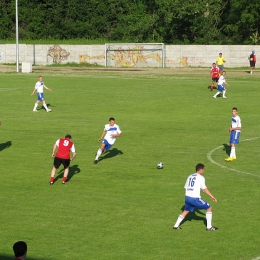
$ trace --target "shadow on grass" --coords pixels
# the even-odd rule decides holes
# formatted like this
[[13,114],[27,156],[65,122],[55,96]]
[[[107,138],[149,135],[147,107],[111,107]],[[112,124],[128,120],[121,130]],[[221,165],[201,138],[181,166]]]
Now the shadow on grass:
[[5,150],[3,149],[9,148],[12,144],[12,142],[10,141],[6,141],[8,142],[2,143],[0,145],[0,151]]
[[[38,110],[45,110],[44,106],[42,104],[41,108],[39,105]],[[50,103],[47,104],[46,102],[46,104],[48,108],[52,107],[54,107],[49,104]]]
[[117,149],[118,148],[114,148],[110,150],[109,150],[104,154],[103,155],[99,160],[99,161],[110,158],[115,157],[115,156],[123,154],[123,153],[122,151]]
[[[194,212],[189,212],[185,218],[182,222],[181,225],[183,225],[186,221],[190,221],[194,220],[199,221],[203,221],[203,222],[206,227],[207,223],[205,216],[206,214],[197,209],[195,209]],[[195,214],[197,213],[202,215],[204,216],[199,216]],[[181,210],[183,211],[184,209],[184,205]]]
[[[69,171],[69,173],[67,177],[67,182],[69,182],[72,177],[76,174],[80,173],[81,171],[79,167],[77,166],[79,165],[72,165],[74,166],[70,166]],[[61,179],[63,178],[64,169],[61,169],[57,174],[57,176],[56,176],[54,181],[58,181],[56,180]]]
[[231,151],[231,149],[230,145],[226,144],[223,144],[223,150],[225,150],[227,155],[229,156]]
[[[16,258],[13,256],[4,255],[0,254],[0,259],[3,260],[13,260]],[[38,258],[40,257],[35,258],[31,257],[26,257],[26,260],[42,260],[45,258]]]

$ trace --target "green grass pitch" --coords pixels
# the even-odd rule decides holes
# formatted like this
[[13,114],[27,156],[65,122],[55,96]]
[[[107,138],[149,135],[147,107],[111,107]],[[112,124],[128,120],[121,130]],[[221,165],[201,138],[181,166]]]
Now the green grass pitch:
[[[173,69],[165,69],[168,73],[153,73],[153,70],[124,72],[92,70],[68,72],[58,71],[37,71],[30,74],[0,73],[0,101],[2,125],[0,129],[0,157],[1,162],[0,201],[1,236],[0,259],[5,260],[13,259],[12,244],[21,239],[28,243],[28,260],[90,259],[95,260],[158,260],[175,259],[194,260],[211,259],[250,260],[260,256],[259,211],[260,194],[259,189],[260,176],[259,151],[260,134],[259,113],[259,76],[257,71],[251,76],[242,70],[227,70],[226,80],[230,83],[225,99],[212,97],[216,90],[210,93],[209,69],[183,69],[179,74]],[[205,232],[205,211],[201,211],[187,217],[180,231],[172,229],[184,203],[184,184],[188,175],[194,172],[196,163],[206,164],[205,176],[207,186],[219,202],[214,204],[206,194],[201,194],[213,207],[213,224],[220,229],[215,232]],[[71,171],[67,185],[61,185],[62,167],[57,172],[54,186],[48,184],[53,161],[51,154],[54,141],[70,133],[78,154],[71,166]],[[97,141],[110,116],[114,116],[123,133],[109,152],[97,165],[93,164],[95,154],[100,145]],[[239,144],[236,150],[238,159],[230,164],[223,161],[227,157],[225,146],[229,139],[228,129],[231,121],[231,111],[234,106],[238,107],[243,126]],[[45,83],[54,92],[45,91],[45,98],[53,112],[47,113],[41,108],[38,113],[31,112],[37,96],[30,96],[37,78],[42,74]],[[164,162],[164,170],[155,169],[158,161]]]

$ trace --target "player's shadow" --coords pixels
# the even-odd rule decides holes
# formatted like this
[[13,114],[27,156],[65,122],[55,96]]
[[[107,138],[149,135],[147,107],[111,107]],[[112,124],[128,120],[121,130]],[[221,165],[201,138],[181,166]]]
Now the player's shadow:
[[2,143],[0,145],[0,151],[5,150],[3,149],[9,148],[12,144],[12,142],[10,141],[6,141],[8,142]]
[[[0,259],[3,260],[13,260],[14,258],[14,256],[11,256],[0,254]],[[26,260],[43,260],[43,258],[39,258],[38,256],[37,258],[31,257],[26,257]]]
[[[81,171],[79,167],[77,166],[79,165],[72,165],[74,166],[70,166],[69,171],[69,173],[67,177],[67,182],[69,182],[72,177],[76,174],[80,173]],[[58,172],[56,178],[55,176],[55,181],[59,180],[57,179],[61,179],[63,178],[64,168],[62,169]]]
[[[41,108],[40,106],[38,110],[43,110],[41,109],[45,110],[44,106],[42,104]],[[54,107],[49,104],[50,103],[47,104],[46,102],[46,106],[49,108],[50,107]]]
[[206,87],[210,90],[213,91],[213,90],[217,90],[217,87],[215,85],[212,90],[211,90],[211,86]]
[[[183,225],[186,221],[190,221],[194,220],[199,221],[203,221],[203,222],[206,227],[207,222],[205,216],[206,214],[197,209],[195,209],[194,212],[189,212],[186,216],[184,220],[182,221],[181,225]],[[203,215],[203,217],[201,216],[196,215],[196,213]],[[184,205],[181,210],[183,211],[184,209]]]
[[118,148],[114,148],[110,150],[109,150],[104,154],[103,155],[99,160],[99,161],[110,158],[115,157],[115,156],[123,154],[123,153],[122,151],[117,149]]
[[231,150],[231,149],[230,145],[226,144],[223,144],[223,149],[229,157]]

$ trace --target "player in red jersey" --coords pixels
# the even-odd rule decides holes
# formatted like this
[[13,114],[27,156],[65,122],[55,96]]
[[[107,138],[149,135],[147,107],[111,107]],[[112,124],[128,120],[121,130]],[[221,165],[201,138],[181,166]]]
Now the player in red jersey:
[[215,82],[217,87],[217,84],[219,77],[220,70],[219,69],[216,65],[216,63],[213,63],[212,66],[210,73],[210,78],[211,76],[212,81],[210,89],[212,91],[214,90]]
[[[66,138],[61,138],[56,141],[53,146],[52,157],[54,157],[54,161],[53,166],[51,173],[50,184],[51,186],[54,182],[54,178],[56,170],[60,167],[62,163],[64,167],[64,173],[62,181],[62,184],[65,184],[66,182],[69,171],[69,166],[71,161],[75,158],[76,154],[75,147],[72,141],[71,140],[72,136],[68,134],[64,137]],[[55,151],[58,146],[58,150],[56,154],[55,156]],[[73,156],[71,158],[70,156],[70,152],[72,152]]]

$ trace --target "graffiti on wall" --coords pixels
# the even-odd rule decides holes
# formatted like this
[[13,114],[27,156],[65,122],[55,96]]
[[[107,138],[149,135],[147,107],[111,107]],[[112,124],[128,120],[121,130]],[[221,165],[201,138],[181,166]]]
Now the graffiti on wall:
[[53,62],[56,63],[61,63],[61,61],[66,59],[70,54],[71,53],[67,52],[64,48],[63,50],[59,45],[54,45],[54,47],[49,48],[47,55],[48,56],[52,57],[53,58]]
[[[107,62],[109,66],[122,67],[135,67],[140,63],[148,64],[150,63],[152,64],[156,62],[161,64],[162,60],[161,56],[157,53],[153,51],[146,50],[144,46],[137,46],[133,48],[128,47],[127,49],[122,49],[124,48],[120,47],[114,50],[108,50],[107,53]],[[105,59],[105,51],[101,54],[96,56],[86,55],[80,55],[79,57],[79,61],[82,62],[92,62],[93,64],[93,61],[98,60]]]
[[87,63],[91,63],[89,62],[96,60],[101,60],[105,58],[105,54],[103,51],[103,54],[97,56],[83,55],[79,55],[79,62],[81,63],[85,63],[83,62]]
[[[193,66],[191,65],[196,66],[201,66],[205,65],[205,60],[201,58],[194,57],[190,57],[184,56],[180,58],[175,59],[177,60],[166,59],[166,63],[176,63],[182,65],[184,67]],[[188,61],[189,59],[189,63]]]
[[126,51],[120,47],[116,50],[114,51],[108,52],[108,56],[111,60],[115,62],[115,66],[118,67],[136,67],[138,63],[146,63],[150,62],[152,63],[156,61],[158,63],[162,63],[162,58],[158,55],[160,54],[150,51],[146,51],[144,46],[137,46],[133,48],[128,47]]

